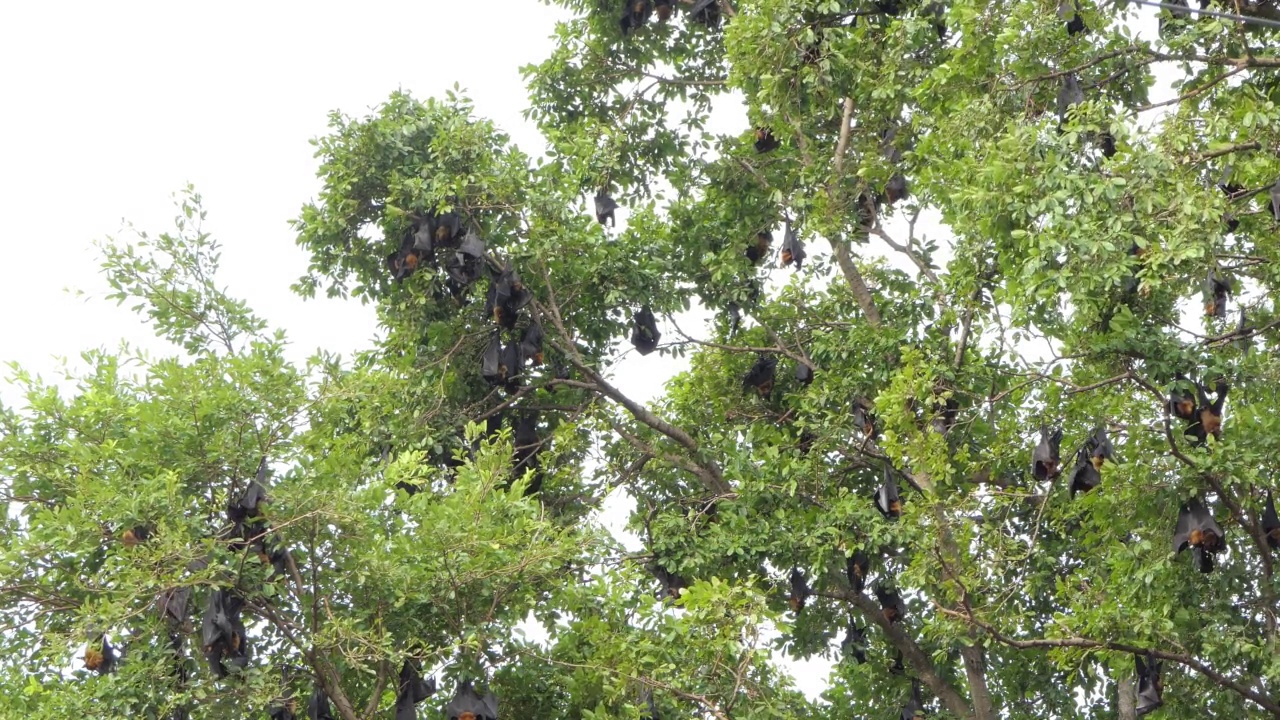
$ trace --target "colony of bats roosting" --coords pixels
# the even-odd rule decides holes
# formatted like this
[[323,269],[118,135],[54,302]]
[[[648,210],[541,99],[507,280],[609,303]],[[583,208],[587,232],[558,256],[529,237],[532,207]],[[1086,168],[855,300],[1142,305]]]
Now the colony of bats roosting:
[[[1039,482],[1056,480],[1067,469],[1067,488],[1072,497],[1095,490],[1102,484],[1104,467],[1117,461],[1106,427],[1099,424],[1080,444],[1065,469],[1061,457],[1062,429],[1045,427],[1033,452],[1031,475]],[[1193,446],[1207,446],[1209,436],[1221,440],[1224,404],[1229,387],[1225,379],[1214,379],[1212,396],[1207,386],[1178,375],[1168,393],[1167,416],[1183,421],[1183,434]],[[1175,553],[1192,547],[1196,565],[1203,573],[1213,571],[1215,555],[1224,549],[1224,533],[1201,498],[1191,497],[1182,507],[1175,528],[1173,546]],[[879,135],[881,154],[894,170],[884,186],[860,198],[860,225],[870,225],[878,208],[909,197],[908,182],[901,168],[903,149],[897,125],[884,128]],[[1137,656],[1138,714],[1143,715],[1161,705],[1161,662]],[[1204,314],[1211,319],[1225,319],[1233,281],[1211,267],[1204,283]],[[624,37],[642,30],[654,10],[662,23],[672,16],[670,3],[627,0],[620,23]],[[774,392],[777,357],[759,353],[742,381],[743,388],[768,401]],[[902,510],[897,471],[885,462],[883,481],[871,495],[875,507],[888,521],[899,519]],[[1073,71],[1058,74],[1057,115],[1060,129],[1065,126],[1074,108],[1087,100],[1081,81]],[[896,16],[913,5],[937,28],[940,40],[948,37],[943,3],[910,3],[897,0],[876,0],[872,3],[881,14]],[[802,49],[804,62],[814,63],[823,56],[821,41],[825,28],[856,23],[865,10],[827,17],[806,14],[806,21],[819,40]],[[1057,15],[1068,37],[1090,32],[1077,0],[1058,0]],[[790,570],[788,603],[794,612],[801,613],[813,591],[803,568]],[[804,248],[787,222],[780,264],[800,269],[805,256]],[[787,143],[772,127],[758,126],[753,133],[753,148],[758,155],[775,152]],[[1280,518],[1269,493],[1262,514],[1262,528],[1271,547],[1280,547]],[[853,403],[854,422],[871,442],[877,435],[871,403],[862,397]],[[744,251],[751,264],[759,265],[769,256],[773,237],[769,230],[759,230]],[[879,583],[874,590],[890,623],[900,620],[905,609],[898,594]],[[870,561],[860,550],[849,559],[849,584],[855,594],[863,591]],[[842,647],[860,662],[865,661],[865,630],[851,620]],[[1105,128],[1085,137],[1108,159],[1118,154],[1115,137]],[[637,326],[646,328],[653,341],[636,347],[647,354],[656,345],[657,329],[647,307],[637,318]],[[664,588],[682,587],[687,583],[655,560],[651,565]],[[1193,16],[1191,10],[1161,14],[1161,33],[1170,31]],[[1229,182],[1231,171],[1228,167],[1219,186],[1233,201],[1251,192]],[[902,714],[904,719],[923,713],[918,684]],[[948,397],[947,408],[934,427],[943,432],[960,408]],[[1269,212],[1280,221],[1280,183],[1270,189]],[[806,385],[813,380],[813,366],[798,362],[795,379]],[[1136,276],[1125,282],[1126,299],[1134,298],[1139,288]],[[1229,233],[1238,228],[1239,220],[1229,213],[1222,219]],[[716,6],[715,2],[698,1],[692,13]],[[1243,336],[1247,324],[1243,307],[1237,331]],[[737,327],[738,307],[732,305],[730,329]],[[714,26],[719,18],[694,17],[695,21]],[[1140,262],[1144,251],[1135,245],[1129,253]],[[616,205],[610,199],[610,218]],[[1173,3],[1187,7],[1185,0]]]
[[[254,591],[243,585],[243,577],[227,585],[216,586],[208,591],[198,629],[190,623],[195,586],[179,586],[160,591],[155,600],[156,613],[168,634],[172,665],[171,679],[179,688],[187,682],[189,672],[185,647],[187,635],[198,632],[201,653],[212,676],[221,679],[232,678],[249,666],[252,659],[252,643],[244,617],[246,601]],[[292,571],[290,554],[285,546],[271,540],[272,529],[264,515],[264,506],[270,502],[267,491],[268,465],[264,456],[254,479],[225,508],[227,523],[215,536],[232,551],[256,556],[264,567],[270,567],[270,578],[287,577]],[[406,660],[400,673],[395,705],[395,720],[417,720],[417,705],[436,693],[435,679],[423,680],[412,661]],[[289,695],[274,702],[268,710],[269,720],[336,720],[330,700],[318,678],[301,716],[297,699]],[[450,720],[497,720],[498,699],[490,692],[480,696],[469,682],[463,682],[445,709]],[[84,653],[84,668],[102,675],[113,672],[126,657],[116,651],[103,633],[93,633]],[[121,534],[120,542],[130,549],[150,539],[152,530],[149,526],[134,526]],[[209,560],[198,558],[186,566],[192,574],[209,568]],[[181,706],[166,716],[166,720],[188,720],[189,710]],[[297,668],[282,668],[286,687]]]
[[[385,264],[392,280],[399,284],[422,272],[443,271],[445,288],[455,297],[465,297],[476,283],[487,280],[483,317],[494,325],[479,362],[482,381],[514,396],[530,379],[530,369],[545,365],[543,326],[525,310],[535,298],[514,267],[490,255],[475,226],[459,213],[426,211],[414,215]],[[233,675],[250,664],[252,643],[243,619],[245,600],[241,587],[225,586],[208,592],[200,628],[201,650],[210,672],[219,679]],[[234,551],[252,550],[276,577],[290,573],[288,549],[267,539],[272,531],[261,511],[267,499],[265,457],[257,476],[225,511],[230,524],[219,537]],[[1184,436],[1199,446],[1221,437],[1227,381],[1215,380],[1213,400],[1205,386],[1178,375],[1168,394],[1167,414],[1185,422]],[[1201,498],[1191,497],[1180,509],[1173,537],[1174,553],[1191,548],[1200,571],[1212,572],[1215,555],[1225,549],[1224,533]],[[907,141],[896,124],[878,132],[879,152],[893,169],[883,185],[858,197],[859,225],[870,226],[878,209],[910,197],[910,186],[902,167]],[[1116,462],[1106,427],[1098,425],[1076,449],[1067,480],[1071,497],[1099,488],[1107,462]],[[534,471],[528,492],[538,493],[542,482],[537,458],[543,446],[537,411],[516,406],[509,417],[513,431],[515,472]],[[187,680],[183,651],[192,600],[192,587],[177,587],[160,594],[155,606],[169,630],[178,683]],[[401,669],[395,704],[395,720],[414,720],[420,703],[436,692],[434,679],[423,680],[416,665],[407,660]],[[491,693],[481,694],[465,681],[445,708],[450,720],[497,720],[497,698]],[[1033,451],[1031,474],[1037,481],[1053,481],[1062,475],[1062,429],[1045,427]],[[640,32],[654,15],[660,24],[672,20],[677,0],[625,0],[619,25],[624,36]],[[1139,715],[1161,706],[1161,662],[1135,656]],[[760,352],[742,380],[742,388],[765,401],[772,400],[777,382],[778,357]],[[898,471],[885,461],[882,481],[870,495],[871,504],[888,522],[900,519],[903,508]],[[652,308],[643,304],[632,316],[629,340],[640,355],[657,350],[661,335]],[[871,587],[886,624],[903,623],[907,608],[891,577],[882,577]],[[84,653],[85,668],[101,674],[112,672],[122,660],[104,634],[93,634]],[[1205,279],[1205,313],[1211,318],[1225,318],[1233,284],[1212,268]],[[1060,125],[1087,98],[1076,75],[1063,73],[1056,99]],[[779,265],[801,271],[807,253],[789,218],[785,220]],[[873,559],[862,549],[848,556],[847,577],[851,591],[861,595],[867,587]],[[714,29],[722,21],[719,0],[695,0],[682,5],[689,21]],[[677,600],[689,582],[654,557],[649,567],[660,583],[660,597]],[[788,604],[799,615],[815,592],[804,568],[790,570]],[[849,410],[866,443],[878,437],[872,401],[857,397]],[[851,616],[841,647],[846,656],[866,662],[867,632]],[[773,232],[763,228],[754,234],[743,253],[754,266],[765,262],[772,253]],[[1070,36],[1089,31],[1074,0],[1060,0],[1057,12]],[[600,225],[614,227],[618,202],[603,188],[594,197],[594,216]],[[760,155],[777,152],[786,145],[770,127],[760,126],[752,134],[752,148]],[[322,685],[316,684],[304,713],[312,720],[335,717]],[[1269,493],[1261,524],[1271,547],[1280,547],[1280,521]],[[925,715],[920,683],[913,678],[911,696],[900,712],[903,720],[915,720]],[[946,40],[945,6],[929,2],[919,8]],[[948,396],[934,428],[944,433],[954,423],[960,407]],[[299,704],[288,697],[270,709],[271,720],[295,720]],[[151,528],[141,525],[120,534],[127,548],[149,540]],[[799,359],[794,368],[795,381],[803,387],[813,381],[814,366]],[[1115,139],[1105,130],[1093,138],[1105,158],[1116,155]],[[876,10],[897,17],[910,4],[899,0],[874,1]],[[1280,220],[1280,181],[1272,191],[1270,212]],[[1229,183],[1229,168],[1220,187],[1231,197],[1244,190]],[[804,54],[809,63],[821,56],[820,42]],[[490,430],[504,423],[503,414],[488,417]],[[652,695],[646,698],[651,718],[658,719]],[[554,377],[566,379],[569,371],[557,365]],[[1228,215],[1223,221],[1233,231],[1238,220]],[[206,569],[204,560],[190,565],[192,572]],[[418,487],[404,483],[399,487],[412,495]],[[900,654],[893,668],[905,674]],[[825,21],[813,19],[819,37]],[[1130,254],[1140,258],[1141,249],[1135,246]],[[186,717],[180,709],[173,720]]]

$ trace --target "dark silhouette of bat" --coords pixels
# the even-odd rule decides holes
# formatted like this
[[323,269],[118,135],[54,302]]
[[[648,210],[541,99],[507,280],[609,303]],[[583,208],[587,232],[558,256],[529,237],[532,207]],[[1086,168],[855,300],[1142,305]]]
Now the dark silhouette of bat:
[[634,315],[631,337],[632,344],[641,355],[648,355],[656,349],[661,336],[658,330],[654,316],[647,305]]
[[1140,717],[1162,706],[1162,682],[1161,677],[1162,661],[1150,657],[1145,663],[1141,656],[1135,654],[1135,662],[1138,687],[1136,709],[1136,715]]
[[744,389],[753,388],[761,398],[768,400],[772,393],[775,382],[775,374],[777,363],[777,358],[771,355],[759,353],[755,362],[744,378],[742,384]]
[[1209,511],[1198,498],[1192,496],[1182,507],[1177,521],[1173,538],[1173,546],[1175,553],[1180,553],[1189,547],[1193,549],[1193,554],[1202,573],[1209,573],[1214,569],[1213,556],[1225,548],[1224,531],[1216,522]]
[[416,666],[409,660],[405,660],[400,672],[395,707],[395,720],[417,720],[416,705],[434,695],[436,691],[436,685],[434,679],[423,680]]
[[792,568],[789,578],[790,593],[788,599],[788,603],[793,612],[798,615],[804,608],[808,598],[812,596],[813,592],[807,581],[804,571],[799,568]]
[[498,698],[491,692],[487,692],[483,695],[479,694],[474,688],[471,681],[464,681],[458,686],[456,694],[445,707],[445,715],[450,720],[497,720],[498,710]]
[[1061,473],[1060,445],[1063,434],[1062,428],[1052,428],[1044,427],[1040,429],[1041,437],[1039,442],[1033,452],[1033,475],[1038,481],[1043,481],[1057,478]]

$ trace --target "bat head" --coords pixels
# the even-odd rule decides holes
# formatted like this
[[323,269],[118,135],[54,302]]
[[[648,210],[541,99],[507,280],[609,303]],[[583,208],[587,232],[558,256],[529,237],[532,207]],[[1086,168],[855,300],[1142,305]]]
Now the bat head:
[[104,664],[104,655],[100,648],[95,647],[91,645],[86,650],[84,656],[84,664],[86,669],[93,671],[97,671]]

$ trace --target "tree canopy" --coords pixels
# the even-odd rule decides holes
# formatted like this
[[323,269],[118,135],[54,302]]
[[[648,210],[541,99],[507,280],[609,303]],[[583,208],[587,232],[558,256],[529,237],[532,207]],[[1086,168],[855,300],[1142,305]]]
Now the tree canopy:
[[[4,717],[255,718],[736,718],[1116,718],[1280,715],[1274,490],[1280,452],[1276,298],[1280,202],[1279,11],[1270,1],[1167,8],[1086,0],[556,0],[575,15],[558,27],[554,55],[523,70],[546,156],[527,155],[458,93],[425,101],[399,91],[365,117],[335,112],[315,147],[322,192],[293,221],[311,269],[294,288],[376,305],[381,332],[375,348],[347,360],[322,353],[301,366],[285,360],[285,334],[217,284],[218,244],[203,229],[199,194],[187,189],[173,231],[105,241],[103,269],[118,302],[132,305],[176,351],[165,359],[94,350],[70,394],[16,370],[26,402],[0,410],[0,487],[10,507],[0,547],[0,712]],[[688,360],[655,401],[642,404],[620,389],[617,376],[673,357]],[[796,690],[783,658],[836,659],[824,696],[812,701]],[[634,501],[628,524],[644,545],[628,548],[591,519],[615,492]],[[709,131],[711,112],[740,114],[738,133]]]

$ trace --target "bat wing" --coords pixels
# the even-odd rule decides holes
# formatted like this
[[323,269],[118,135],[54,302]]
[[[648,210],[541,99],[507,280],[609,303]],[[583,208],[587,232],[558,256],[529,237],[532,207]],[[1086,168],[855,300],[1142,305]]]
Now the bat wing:
[[1193,517],[1187,505],[1183,505],[1178,517],[1173,538],[1173,551],[1178,554],[1189,545],[1193,522]]
[[500,336],[495,333],[485,351],[482,358],[482,376],[487,380],[493,382],[499,378],[499,365],[501,361],[502,347]]

